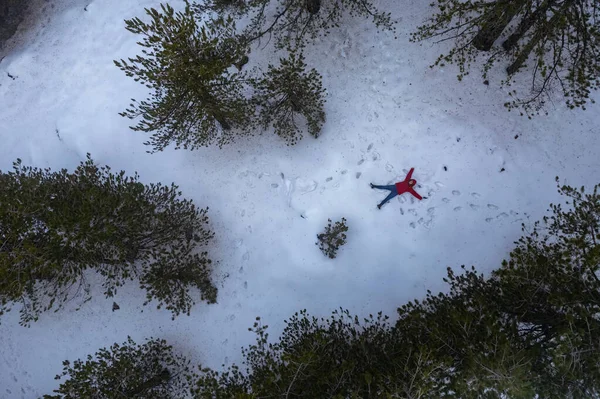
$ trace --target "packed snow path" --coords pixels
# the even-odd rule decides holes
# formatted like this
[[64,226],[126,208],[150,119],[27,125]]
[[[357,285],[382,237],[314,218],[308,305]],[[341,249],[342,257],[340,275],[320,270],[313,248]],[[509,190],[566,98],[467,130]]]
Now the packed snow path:
[[[216,238],[210,254],[215,261],[214,278],[220,288],[218,305],[197,304],[191,315],[170,320],[170,313],[140,306],[145,298],[135,282],[119,291],[116,301],[121,309],[112,313],[112,299],[104,300],[99,293],[77,313],[74,305],[60,312],[45,314],[30,328],[18,327],[18,308],[2,319],[0,326],[0,398],[34,398],[53,390],[62,360],[81,358],[115,342],[123,342],[128,335],[140,343],[146,337],[163,338],[194,361],[213,367],[240,361],[240,349],[255,339],[247,329],[258,315],[270,326],[272,339],[283,328],[283,320],[302,307],[315,315],[326,315],[341,306],[361,315],[382,310],[390,316],[405,301],[442,289],[446,266],[475,265],[485,272],[497,267],[520,235],[520,223],[531,223],[543,215],[549,202],[558,200],[553,177],[557,175],[574,186],[598,184],[600,133],[598,127],[598,104],[586,112],[565,110],[560,103],[550,107],[551,115],[530,120],[501,107],[507,96],[494,85],[484,86],[475,71],[462,83],[457,82],[454,69],[429,69],[442,47],[408,42],[408,33],[431,12],[426,1],[377,1],[400,21],[397,39],[390,33],[377,33],[371,22],[354,19],[307,51],[307,63],[322,72],[327,90],[327,122],[319,140],[308,137],[292,148],[269,132],[227,147],[146,154],[145,135],[128,130],[129,121],[118,116],[132,98],[145,99],[146,91],[114,66],[112,60],[138,55],[137,38],[124,29],[123,19],[143,15],[143,7],[158,6],[157,0],[54,0],[41,3],[38,18],[18,34],[14,48],[0,63],[0,169],[7,170],[18,156],[27,165],[72,169],[90,152],[97,163],[110,165],[114,170],[138,171],[145,182],[175,183],[201,207],[207,206]],[[334,261],[323,257],[314,242],[329,217],[336,221],[343,216],[349,223],[348,241]],[[420,192],[430,198],[419,202],[405,195],[377,210],[383,192],[370,189],[368,183],[387,184],[402,179],[413,166]]]

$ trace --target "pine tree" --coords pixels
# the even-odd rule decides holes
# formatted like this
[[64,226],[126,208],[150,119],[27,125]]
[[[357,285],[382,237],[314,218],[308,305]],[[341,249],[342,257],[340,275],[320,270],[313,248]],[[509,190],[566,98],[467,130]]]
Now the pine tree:
[[[222,145],[233,141],[236,135],[248,133],[254,110],[244,93],[248,88],[249,78],[246,73],[239,70],[247,58],[248,46],[243,44],[236,35],[235,23],[232,18],[215,18],[199,26],[198,17],[187,2],[184,11],[176,13],[170,5],[161,5],[161,13],[155,9],[145,9],[152,22],[146,23],[137,17],[126,21],[126,29],[143,37],[138,44],[143,47],[142,54],[127,60],[114,61],[116,65],[129,76],[142,83],[152,90],[151,98],[140,102],[133,100],[128,109],[120,115],[133,119],[141,116],[141,121],[131,128],[135,131],[152,132],[151,138],[146,144],[151,145],[154,151],[160,151],[173,142],[177,148],[193,149],[215,143]],[[238,71],[232,71],[231,66],[238,66]]]
[[[150,98],[140,102],[133,99],[129,107],[121,115],[130,119],[142,118],[132,129],[152,133],[150,140],[145,144],[152,146],[152,151],[161,151],[173,142],[176,148],[194,149],[213,144],[222,145],[233,142],[237,136],[251,134],[259,126],[266,128],[273,125],[276,133],[285,139],[288,144],[295,144],[301,136],[300,114],[305,121],[308,133],[317,138],[325,121],[324,98],[321,77],[315,69],[306,72],[306,65],[301,51],[309,37],[313,39],[328,34],[330,29],[339,26],[343,13],[372,18],[377,27],[394,31],[394,25],[388,13],[378,11],[370,0],[334,0],[321,4],[321,0],[292,0],[283,2],[267,0],[210,0],[198,5],[185,0],[185,10],[178,12],[168,5],[161,5],[161,10],[145,9],[151,20],[148,24],[137,18],[126,21],[126,27],[131,32],[142,36],[138,44],[143,47],[142,54],[127,60],[114,61],[126,74],[153,90]],[[289,51],[289,55],[281,59],[279,67],[269,65],[266,73],[260,77],[242,69],[249,60],[250,46],[260,43],[261,39],[275,35],[276,49]],[[233,17],[251,19],[243,29],[237,30]],[[272,5],[276,7],[276,15],[267,15]]]
[[[459,80],[468,74],[472,63],[479,58],[481,51],[490,52],[483,69],[483,78],[487,79],[488,72],[494,63],[506,60],[509,64],[506,69],[507,78],[501,85],[511,85],[519,74],[531,76],[531,93],[521,94],[514,90],[509,93],[515,99],[504,104],[509,109],[520,108],[529,115],[540,112],[548,100],[553,98],[551,93],[555,88],[562,91],[569,108],[580,107],[584,109],[588,102],[595,102],[590,97],[591,91],[598,89],[600,82],[600,27],[595,11],[599,5],[598,0],[466,0],[441,0],[431,5],[438,9],[432,18],[414,33],[412,39],[416,41],[438,37],[439,41],[454,40],[456,45],[446,54],[440,55],[434,65],[441,66],[447,63],[456,63],[459,67]],[[527,62],[530,68],[525,69]]]
[[347,310],[334,311],[330,318],[316,319],[303,310],[286,320],[286,327],[278,341],[272,343],[268,341],[267,326],[262,326],[259,318],[251,330],[256,333],[256,343],[243,351],[248,374],[244,374],[235,366],[222,373],[217,373],[209,369],[202,369],[195,391],[196,398],[233,397],[246,398],[275,397],[320,398],[388,397],[385,394],[399,394],[396,373],[410,372],[401,365],[396,365],[390,356],[403,349],[395,344],[392,329],[386,317],[380,314],[361,321],[356,317],[351,316]]
[[600,395],[600,366],[597,361],[600,350],[600,280],[598,276],[600,265],[600,244],[598,237],[600,230],[600,194],[596,185],[592,193],[586,193],[583,187],[579,190],[566,186],[559,187],[559,192],[569,198],[571,209],[565,211],[561,205],[551,205],[553,214],[534,226],[534,230],[519,240],[509,259],[493,276],[498,281],[501,294],[496,297],[497,305],[505,315],[518,321],[522,327],[520,333],[528,349],[537,354],[536,373],[543,380],[538,386],[539,397],[574,398],[588,398]]
[[272,123],[276,133],[290,144],[294,144],[302,137],[301,128],[299,124],[298,115],[303,116],[306,122],[308,132],[314,137],[318,137],[325,119],[324,104],[324,90],[321,83],[321,75],[313,68],[307,74],[303,54],[297,55],[291,52],[288,59],[281,58],[279,68],[269,65],[267,73],[256,84],[256,94],[254,99],[260,110],[258,116],[261,124],[266,130]]
[[63,362],[63,372],[54,378],[58,380],[64,377],[69,377],[54,391],[57,395],[44,395],[43,399],[75,399],[84,398],[107,399],[135,398],[154,399],[179,399],[186,396],[189,391],[189,382],[194,376],[187,359],[172,352],[172,348],[164,340],[152,339],[141,345],[136,344],[129,336],[127,341],[121,345],[115,344],[108,348],[101,348],[94,356],[88,355],[86,360],[77,360],[72,363],[67,360]]
[[147,303],[156,299],[159,307],[164,306],[175,315],[188,312],[195,301],[191,289],[200,289],[200,299],[215,303],[217,291],[210,279],[210,260],[206,251],[197,251],[206,247],[213,235],[208,226],[207,209],[199,209],[189,200],[178,198],[182,195],[174,184],[169,187],[158,184],[143,185],[137,175],[126,176],[124,170],[114,175],[108,166],[97,167],[88,154],[87,160],[81,163],[72,174],[64,169],[56,172],[23,166],[18,159],[12,172],[0,173],[0,315],[11,308],[13,302],[21,302],[21,323],[25,325],[38,319],[39,313],[52,309],[60,309],[65,301],[83,295],[83,302],[90,299],[89,286],[85,278],[88,268],[102,276],[104,295],[110,297],[115,295],[119,286],[133,278],[139,279],[141,287],[147,291]]
[[423,301],[412,301],[398,309],[400,317],[396,324],[397,334],[403,347],[416,348],[427,355],[434,366],[432,374],[417,377],[431,379],[436,382],[427,386],[427,397],[488,398],[534,398],[535,377],[531,370],[536,355],[526,350],[519,336],[518,326],[513,320],[504,318],[497,308],[495,300],[500,293],[496,281],[486,279],[474,269],[469,270],[463,267],[463,273],[458,275],[448,268],[448,276],[445,280],[450,286],[449,292],[433,295],[430,291]]
[[[395,31],[394,23],[391,19],[390,13],[379,11],[371,0],[221,0],[208,0],[199,4],[193,4],[199,12],[214,12],[221,15],[249,16],[250,22],[241,35],[247,43],[259,42],[266,37],[275,37],[275,48],[296,50],[305,46],[307,42],[328,35],[331,29],[340,27],[342,18],[345,14],[355,17],[371,18],[376,27],[384,30]],[[274,14],[269,12],[274,9]]]

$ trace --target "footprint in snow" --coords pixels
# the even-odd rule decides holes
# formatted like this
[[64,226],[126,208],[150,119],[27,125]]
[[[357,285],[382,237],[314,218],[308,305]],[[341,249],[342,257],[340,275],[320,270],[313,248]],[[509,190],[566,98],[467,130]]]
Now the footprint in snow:
[[458,206],[453,209],[456,213],[457,212],[462,210],[462,207],[460,206]]
[[442,201],[445,203],[449,203],[451,200],[448,198],[442,198]]
[[493,204],[487,204],[487,207],[492,210],[498,210],[498,206],[497,206]]
[[480,206],[472,203],[470,205],[469,203],[469,207],[473,210],[477,210],[481,207]]
[[454,196],[457,196],[461,195],[461,192],[457,190],[453,190],[452,193]]
[[356,175],[356,179],[359,179],[361,177],[362,173],[363,172],[357,172]]
[[476,199],[479,199],[481,196],[481,194],[474,192],[472,194],[471,192],[471,196]]
[[299,192],[301,194],[306,194],[313,191],[317,188],[318,184],[316,181],[308,179],[301,178],[297,178],[295,181],[295,190]]
[[[509,214],[503,212],[499,214],[495,217],[496,218],[490,217],[486,218],[485,221],[489,223],[490,223],[496,220],[497,221],[503,220],[510,216],[509,215]],[[512,213],[515,211],[509,211]],[[519,220],[518,218],[517,220]]]

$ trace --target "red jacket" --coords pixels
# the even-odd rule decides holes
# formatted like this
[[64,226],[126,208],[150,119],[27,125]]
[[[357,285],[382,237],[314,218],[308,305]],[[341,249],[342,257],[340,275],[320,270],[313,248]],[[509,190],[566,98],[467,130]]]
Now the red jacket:
[[422,200],[422,198],[413,188],[416,184],[416,180],[410,178],[413,174],[414,168],[411,168],[404,181],[395,184],[399,196],[400,195],[407,192],[411,194],[419,200]]

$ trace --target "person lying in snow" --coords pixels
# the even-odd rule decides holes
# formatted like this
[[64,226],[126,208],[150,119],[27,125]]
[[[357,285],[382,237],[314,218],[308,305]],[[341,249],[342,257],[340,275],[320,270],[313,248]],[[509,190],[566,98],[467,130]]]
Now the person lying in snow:
[[373,188],[389,190],[390,194],[379,204],[377,206],[378,209],[390,200],[396,196],[407,192],[411,194],[419,200],[423,199],[413,188],[416,184],[416,180],[411,178],[415,168],[411,168],[406,177],[404,181],[397,183],[393,185],[387,185],[383,186],[370,183],[370,187]]

